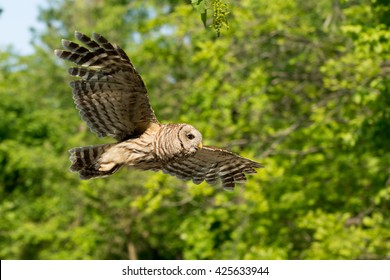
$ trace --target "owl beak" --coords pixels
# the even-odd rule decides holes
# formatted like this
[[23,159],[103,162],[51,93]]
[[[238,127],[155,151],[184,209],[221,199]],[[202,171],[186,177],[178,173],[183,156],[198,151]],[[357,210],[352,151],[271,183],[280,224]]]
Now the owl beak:
[[198,146],[199,149],[202,149],[203,146],[202,143],[199,143]]

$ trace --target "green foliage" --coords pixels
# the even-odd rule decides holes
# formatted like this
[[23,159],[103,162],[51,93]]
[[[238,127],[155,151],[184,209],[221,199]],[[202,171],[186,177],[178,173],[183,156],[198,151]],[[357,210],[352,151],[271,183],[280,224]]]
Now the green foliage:
[[210,13],[212,13],[213,17],[212,23],[210,25],[216,32],[219,38],[220,32],[223,27],[229,30],[229,25],[227,19],[227,15],[229,14],[228,5],[224,2],[220,0],[210,0],[212,1],[204,0],[191,0],[193,7],[200,13],[202,21],[205,27],[209,26],[208,25],[208,18],[210,17]]
[[[206,10],[205,1],[191,1],[198,7],[198,11],[182,1],[90,1],[50,0],[39,16],[47,26],[45,30],[34,33],[35,54],[28,56],[17,55],[8,49],[0,53],[0,258],[5,259],[343,259],[390,259],[390,137],[390,37],[387,1],[283,1],[237,1],[230,7],[229,28],[219,39],[199,25],[199,14]],[[68,171],[68,148],[110,141],[96,138],[80,119],[72,101],[65,65],[54,57],[52,49],[59,48],[61,38],[71,39],[74,30],[90,33],[97,31],[124,47],[146,83],[152,104],[161,122],[191,122],[202,132],[205,144],[223,147],[263,163],[265,168],[231,193],[204,183],[196,185],[159,173],[124,170],[109,178],[82,181]],[[220,27],[225,26],[226,6],[222,8]]]

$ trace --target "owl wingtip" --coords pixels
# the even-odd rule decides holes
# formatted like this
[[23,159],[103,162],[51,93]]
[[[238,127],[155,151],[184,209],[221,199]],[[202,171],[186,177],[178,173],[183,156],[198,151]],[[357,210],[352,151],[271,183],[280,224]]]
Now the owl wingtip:
[[97,42],[104,40],[102,41],[107,41],[104,36],[103,36],[100,34],[96,32],[93,32],[92,34],[92,38],[97,41],[99,41]]
[[61,57],[62,51],[63,50],[56,49],[55,48],[54,53],[57,57]]
[[264,165],[258,162],[252,162],[254,163],[253,167],[256,168],[264,168]]
[[61,43],[63,47],[68,48],[69,44],[70,46],[71,41],[65,39],[61,39]]
[[76,39],[81,40],[85,35],[82,33],[76,30],[75,32],[74,30],[74,35]]

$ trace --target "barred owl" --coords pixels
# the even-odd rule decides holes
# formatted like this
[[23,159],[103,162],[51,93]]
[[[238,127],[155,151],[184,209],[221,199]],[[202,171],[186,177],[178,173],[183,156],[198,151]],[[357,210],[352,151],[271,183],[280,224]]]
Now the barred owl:
[[159,123],[149,102],[145,85],[141,77],[124,51],[118,46],[112,44],[99,34],[94,33],[92,39],[76,30],[75,36],[84,46],[68,40],[62,40],[62,45],[67,50],[55,50],[55,55],[62,59],[68,60],[80,66],[69,68],[69,75],[80,78],[69,83],[73,90],[73,98],[83,120],[87,123],[88,127],[100,137],[111,136],[117,141],[116,143],[74,148],[70,150],[71,171],[79,173],[81,179],[86,179],[109,176],[124,166],[145,170],[162,171],[184,180],[192,180],[196,185],[204,181],[210,184],[215,184],[220,180],[225,189],[232,190],[237,182],[242,182],[246,180],[245,174],[251,174],[256,173],[255,168],[261,168],[261,164],[239,156],[228,151],[212,147],[202,146],[202,134],[190,124],[163,124]]

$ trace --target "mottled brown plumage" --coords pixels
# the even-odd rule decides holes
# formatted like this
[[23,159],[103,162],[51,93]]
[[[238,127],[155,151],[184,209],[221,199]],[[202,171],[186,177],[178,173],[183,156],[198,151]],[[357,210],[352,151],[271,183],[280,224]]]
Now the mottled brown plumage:
[[205,181],[210,184],[214,184],[221,180],[224,189],[233,189],[236,183],[246,181],[245,174],[257,173],[255,168],[263,167],[258,163],[244,158],[225,150],[211,147],[202,147],[202,134],[192,126],[187,124],[160,124],[157,119],[149,102],[145,85],[140,76],[123,50],[117,46],[110,43],[101,35],[94,33],[92,39],[85,35],[76,31],[74,36],[88,48],[67,40],[61,40],[65,50],[56,50],[55,54],[61,58],[75,63],[81,67],[73,67],[69,68],[69,74],[80,78],[70,83],[73,90],[73,98],[82,118],[93,132],[99,137],[110,136],[116,139],[117,143],[74,148],[70,150],[71,171],[78,172],[82,179],[110,176],[124,165],[143,170],[159,170],[185,180],[192,180],[197,184]]

